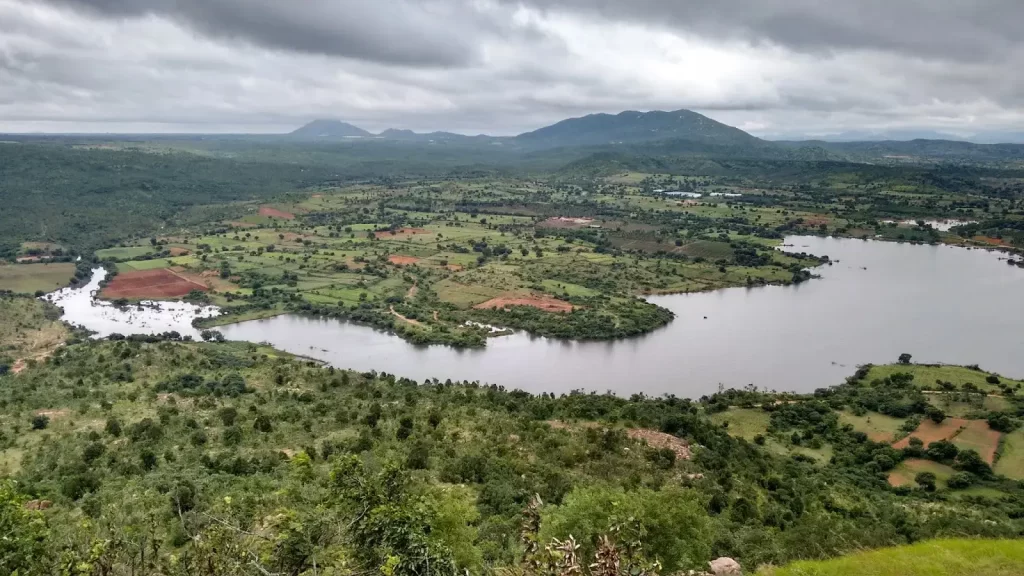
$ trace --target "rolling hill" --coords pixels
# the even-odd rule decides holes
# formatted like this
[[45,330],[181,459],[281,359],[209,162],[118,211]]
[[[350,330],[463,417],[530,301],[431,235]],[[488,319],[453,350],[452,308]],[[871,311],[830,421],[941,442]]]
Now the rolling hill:
[[515,137],[516,142],[528,148],[548,148],[632,144],[668,140],[682,140],[712,145],[755,146],[765,142],[737,128],[718,122],[700,114],[687,110],[679,110],[671,112],[656,111],[646,112],[626,111],[615,115],[597,114],[564,120],[553,125]]
[[305,140],[330,140],[344,138],[361,138],[373,136],[371,133],[355,126],[341,121],[321,119],[322,120],[315,120],[299,128],[288,135],[293,138]]

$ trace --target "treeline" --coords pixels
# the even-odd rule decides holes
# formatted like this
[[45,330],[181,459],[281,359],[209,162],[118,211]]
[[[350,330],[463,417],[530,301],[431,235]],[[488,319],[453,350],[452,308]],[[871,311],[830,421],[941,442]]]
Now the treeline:
[[197,206],[227,203],[269,197],[336,178],[337,174],[326,168],[268,162],[244,162],[181,152],[154,153],[135,149],[111,150],[54,144],[24,144],[0,146],[0,202],[5,207],[0,213],[0,229],[4,230],[2,251],[24,241],[53,241],[84,252],[139,235],[146,235]]

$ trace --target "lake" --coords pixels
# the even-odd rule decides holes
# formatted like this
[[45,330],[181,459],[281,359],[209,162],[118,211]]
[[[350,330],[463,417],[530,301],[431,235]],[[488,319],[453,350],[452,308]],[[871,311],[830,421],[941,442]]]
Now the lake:
[[814,237],[787,237],[787,250],[828,256],[837,263],[814,270],[822,277],[797,286],[726,289],[708,293],[651,297],[651,301],[675,311],[677,317],[670,325],[644,336],[612,342],[569,342],[518,334],[489,339],[487,349],[473,350],[414,346],[390,334],[344,321],[288,316],[242,323],[221,328],[227,339],[269,343],[280,349],[322,360],[341,368],[382,371],[419,380],[430,378],[477,381],[535,392],[565,393],[574,389],[698,397],[724,387],[741,387],[752,384],[761,388],[804,392],[840,383],[862,363],[890,363],[906,351],[918,362],[973,364],[1012,376],[1024,376],[1024,354],[1020,353],[1024,313],[1024,270],[1006,264],[1003,254],[948,246],[932,246]]

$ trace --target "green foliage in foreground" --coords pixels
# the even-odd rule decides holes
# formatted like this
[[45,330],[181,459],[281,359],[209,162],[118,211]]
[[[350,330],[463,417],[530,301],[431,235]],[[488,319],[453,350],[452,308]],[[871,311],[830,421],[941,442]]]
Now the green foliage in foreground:
[[[1003,485],[1004,499],[959,500],[938,492],[892,490],[874,461],[893,450],[842,428],[829,429],[827,439],[836,452],[833,464],[819,464],[804,456],[782,457],[727,433],[704,416],[708,405],[685,400],[579,394],[555,398],[468,384],[418,383],[381,374],[355,374],[291,359],[254,345],[119,341],[71,344],[34,369],[0,378],[0,459],[16,484],[5,488],[0,525],[9,537],[5,568],[25,574],[51,574],[71,565],[70,574],[364,574],[380,572],[392,576],[431,574],[480,573],[522,565],[525,549],[521,537],[522,515],[535,493],[546,503],[537,511],[539,539],[576,537],[582,566],[589,566],[600,535],[609,534],[629,552],[630,565],[650,566],[659,561],[664,574],[703,566],[715,556],[732,556],[748,566],[832,557],[852,550],[901,544],[939,536],[1011,537],[1021,533],[1024,504],[1019,490]],[[695,454],[688,462],[629,438],[629,428],[660,430],[686,440]],[[20,504],[30,498],[46,510],[29,513]],[[37,415],[49,418],[44,429],[32,429]]]
[[975,576],[1016,576],[1024,572],[1024,540],[937,540],[906,546],[859,553],[828,561],[808,561],[798,562],[783,568],[766,568],[757,573],[761,576]]

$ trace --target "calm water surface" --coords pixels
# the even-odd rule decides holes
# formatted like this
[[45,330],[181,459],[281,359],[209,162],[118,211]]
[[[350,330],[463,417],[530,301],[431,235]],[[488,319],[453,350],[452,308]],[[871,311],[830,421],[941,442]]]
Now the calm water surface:
[[565,392],[576,389],[697,397],[725,387],[757,386],[777,390],[807,391],[841,382],[861,364],[893,362],[903,351],[913,354],[915,361],[972,364],[1017,377],[1024,375],[1024,270],[1008,265],[999,253],[944,246],[928,246],[813,237],[790,237],[785,249],[829,256],[838,263],[815,270],[823,277],[794,287],[736,288],[701,294],[652,297],[651,301],[675,311],[677,318],[668,326],[642,337],[613,342],[567,342],[518,334],[490,339],[485,350],[461,351],[439,346],[417,347],[387,333],[342,321],[286,316],[223,327],[228,339],[269,343],[281,349],[323,360],[337,367],[388,372],[420,380],[431,378],[478,381],[536,392]]

